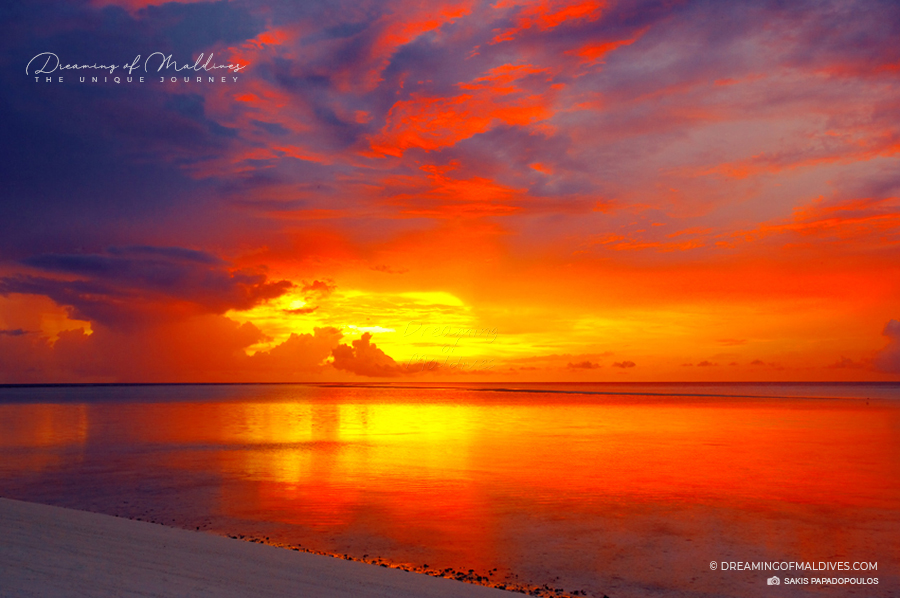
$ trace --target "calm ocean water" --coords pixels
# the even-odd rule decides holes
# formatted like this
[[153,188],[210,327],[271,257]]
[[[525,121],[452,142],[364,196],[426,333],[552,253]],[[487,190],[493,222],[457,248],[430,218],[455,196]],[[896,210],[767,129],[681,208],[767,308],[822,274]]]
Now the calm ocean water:
[[[419,387],[287,385],[192,385],[0,387],[0,495],[224,534],[252,536],[311,549],[428,567],[492,573],[491,578],[620,598],[651,596],[760,596],[775,592],[765,584],[772,572],[711,570],[710,562],[878,562],[878,570],[848,576],[879,579],[878,586],[780,586],[778,596],[900,596],[900,384],[575,384],[510,386],[475,384]],[[803,572],[782,577],[826,577],[822,572]]]

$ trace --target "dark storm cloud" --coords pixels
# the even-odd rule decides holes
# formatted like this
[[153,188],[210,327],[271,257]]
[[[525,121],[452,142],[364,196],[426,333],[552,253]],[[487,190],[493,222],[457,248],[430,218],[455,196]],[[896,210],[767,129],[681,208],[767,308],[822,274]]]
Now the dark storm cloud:
[[160,320],[187,314],[208,313],[223,313],[230,309],[247,309],[261,302],[284,294],[293,285],[287,281],[269,281],[265,275],[257,272],[229,269],[226,262],[208,253],[177,247],[138,247],[113,248],[102,254],[43,254],[24,259],[22,264],[54,276],[22,274],[0,279],[0,294],[18,293],[48,296],[60,305],[71,307],[74,317],[116,326],[147,319]]
[[358,375],[370,377],[396,377],[408,372],[392,358],[371,342],[372,334],[367,332],[359,339],[352,341],[352,346],[341,344],[332,349],[333,363],[334,368],[351,372]]
[[0,329],[0,335],[3,335],[15,337],[22,336],[28,334],[28,331],[21,329]]
[[158,256],[170,259],[174,261],[195,262],[195,263],[211,265],[224,265],[227,263],[220,258],[206,252],[180,247],[126,246],[128,247],[111,247],[107,250],[109,254],[120,256],[136,255],[137,256]]

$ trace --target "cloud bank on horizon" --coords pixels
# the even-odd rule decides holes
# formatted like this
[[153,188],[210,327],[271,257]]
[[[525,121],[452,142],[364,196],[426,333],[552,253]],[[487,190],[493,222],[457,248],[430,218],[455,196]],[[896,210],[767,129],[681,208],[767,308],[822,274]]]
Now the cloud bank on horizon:
[[[896,380],[900,279],[900,46],[900,6],[893,2],[667,2],[576,0],[269,2],[252,1],[12,0],[0,8],[0,139],[0,382],[424,379],[605,380]],[[180,65],[245,65],[240,69],[133,72],[130,83],[122,66],[157,52]],[[66,69],[35,77],[24,72],[33,56],[53,52],[63,65],[118,65],[118,70]],[[431,334],[407,334],[413,321]]]

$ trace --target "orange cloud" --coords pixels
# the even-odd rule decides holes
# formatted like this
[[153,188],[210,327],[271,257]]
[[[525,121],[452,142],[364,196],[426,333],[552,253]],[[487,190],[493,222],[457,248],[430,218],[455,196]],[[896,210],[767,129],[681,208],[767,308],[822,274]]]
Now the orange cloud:
[[296,26],[267,30],[262,32],[254,38],[244,41],[240,46],[228,48],[229,54],[228,62],[252,65],[268,53],[275,47],[288,45],[299,38],[302,32],[302,27]]
[[295,35],[287,29],[275,29],[260,33],[257,37],[244,43],[244,46],[260,49],[268,45],[282,45],[291,39]]
[[[599,18],[601,9],[605,7],[605,3],[597,0],[579,0],[564,2],[543,0],[537,3],[529,3],[519,11],[516,21],[516,26],[500,33],[495,36],[491,43],[495,44],[513,39],[525,30],[535,28],[541,31],[545,31],[559,26],[570,21],[586,20],[593,21]],[[512,2],[499,2],[494,8],[505,8],[518,3]]]
[[466,179],[451,178],[445,174],[448,169],[424,164],[420,169],[428,173],[427,177],[434,183],[430,193],[437,196],[442,196],[449,199],[485,201],[504,200],[510,199],[525,190],[517,190],[499,184],[485,177],[474,176]]
[[379,155],[400,157],[406,149],[417,147],[430,151],[453,145],[501,124],[513,126],[525,126],[549,119],[553,114],[548,93],[529,93],[517,84],[527,78],[538,76],[545,80],[549,77],[549,70],[527,65],[507,64],[491,69],[487,75],[458,86],[470,92],[446,98],[415,96],[411,99],[395,103],[388,115],[386,123],[380,134],[371,139],[371,149]]
[[330,159],[321,155],[316,152],[296,146],[292,145],[288,146],[277,146],[272,149],[281,152],[287,156],[301,160],[313,162],[326,165],[331,163]]
[[587,44],[577,49],[565,52],[568,55],[574,55],[579,58],[581,64],[594,64],[602,61],[607,54],[615,49],[633,44],[640,36],[642,32],[635,37],[628,39],[608,42],[594,43]]
[[246,374],[244,348],[260,340],[263,334],[250,323],[241,325],[221,316],[205,315],[123,332],[100,326],[95,326],[93,334],[87,336],[81,329],[61,332],[56,342],[34,335],[9,339],[0,338],[0,380],[7,382],[101,382],[239,381]]
[[266,352],[258,352],[249,358],[249,368],[256,373],[257,377],[271,377],[276,378],[296,375],[297,372],[321,372],[325,367],[325,362],[342,337],[342,333],[334,327],[314,328],[313,334],[302,334],[292,333],[287,340]]
[[900,199],[896,198],[874,199],[870,198],[856,199],[828,205],[820,198],[810,205],[796,209],[790,221],[779,223],[765,223],[754,229],[735,233],[731,236],[748,241],[756,241],[770,236],[789,233],[821,240],[848,242],[854,241],[864,246],[882,246],[900,241]]
[[420,165],[420,170],[425,174],[421,176],[394,176],[385,178],[383,187],[379,191],[380,195],[389,194],[388,204],[401,207],[405,215],[426,216],[439,218],[474,217],[489,215],[509,214],[518,210],[518,206],[511,205],[511,201],[524,197],[527,190],[508,187],[486,177],[478,176],[460,178],[447,174],[461,167],[457,161],[444,166],[428,165]]

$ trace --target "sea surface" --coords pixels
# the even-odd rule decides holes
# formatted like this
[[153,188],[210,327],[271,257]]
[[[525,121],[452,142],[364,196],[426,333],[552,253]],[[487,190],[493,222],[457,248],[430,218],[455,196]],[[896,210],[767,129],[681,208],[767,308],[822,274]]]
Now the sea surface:
[[[461,571],[494,583],[546,588],[545,592],[616,598],[664,596],[900,596],[900,384],[580,384],[372,386],[249,385],[115,385],[0,387],[0,496],[74,508],[422,569]],[[733,563],[876,563],[876,571],[730,571]],[[814,578],[836,579],[838,585],[816,585]],[[780,588],[766,586],[772,575],[780,576]]]

